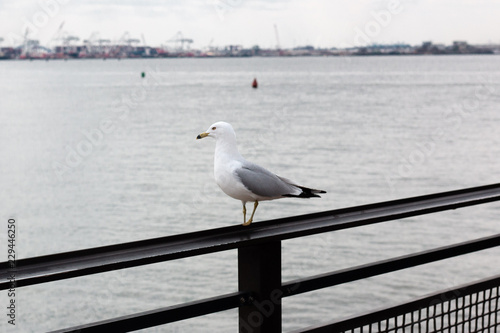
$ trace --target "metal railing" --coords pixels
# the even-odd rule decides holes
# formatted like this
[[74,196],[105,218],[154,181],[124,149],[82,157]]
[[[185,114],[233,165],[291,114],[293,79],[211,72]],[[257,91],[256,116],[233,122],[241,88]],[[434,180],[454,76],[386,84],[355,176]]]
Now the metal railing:
[[[99,332],[103,331],[126,332],[155,326],[235,308],[239,309],[239,332],[281,332],[282,308],[282,298],[432,262],[490,248],[500,246],[500,234],[372,263],[286,282],[281,281],[281,241],[306,236],[486,203],[500,200],[500,184],[484,186],[421,196],[256,223],[248,227],[234,226],[57,254],[17,260],[15,269],[8,266],[8,262],[0,262],[0,291],[10,288],[9,275],[16,274],[16,288],[87,275],[234,249],[238,249],[238,291],[210,298],[105,320],[60,330],[55,332]],[[305,329],[299,332],[398,332],[406,332],[406,327],[419,333],[421,325],[427,325],[425,332],[440,331],[437,327],[451,327],[451,316],[462,316],[463,320],[454,320],[454,326],[469,327],[482,323],[480,327],[500,328],[498,288],[500,281],[499,276],[461,288],[461,292],[446,300],[461,299],[474,293],[483,293],[482,301],[462,301],[460,306],[440,312],[434,309],[431,315],[422,313],[422,308],[431,309],[441,303],[436,301],[443,292],[410,302],[397,307],[384,309],[336,323],[329,323]],[[482,311],[484,316],[470,319]],[[468,310],[468,319],[464,319]]]
[[330,323],[322,324],[317,326],[295,331],[292,333],[309,332],[317,333],[336,332],[403,332],[495,332],[500,331],[500,275],[490,278],[444,290],[395,306],[378,310],[365,314]]

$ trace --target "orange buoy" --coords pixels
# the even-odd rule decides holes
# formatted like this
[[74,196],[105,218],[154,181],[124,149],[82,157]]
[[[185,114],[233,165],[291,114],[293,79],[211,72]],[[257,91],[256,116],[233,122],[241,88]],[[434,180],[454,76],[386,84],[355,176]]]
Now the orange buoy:
[[258,86],[258,84],[256,78],[254,78],[252,85],[253,88],[257,88]]

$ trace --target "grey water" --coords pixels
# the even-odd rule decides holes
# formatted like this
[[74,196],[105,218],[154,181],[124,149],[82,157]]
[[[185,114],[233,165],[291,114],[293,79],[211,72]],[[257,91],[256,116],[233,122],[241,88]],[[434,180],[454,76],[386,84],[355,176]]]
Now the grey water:
[[[1,261],[7,261],[7,219],[16,218],[16,253],[23,258],[226,226],[242,223],[241,203],[224,195],[212,179],[214,143],[210,138],[196,141],[196,136],[218,120],[228,121],[235,128],[240,151],[246,158],[300,184],[328,191],[321,199],[285,199],[260,203],[253,223],[270,219],[500,182],[500,56],[411,56],[397,57],[258,58],[130,60],[20,61],[0,62],[0,216]],[[16,292],[17,315],[15,331],[38,332],[63,328],[237,291],[236,250],[220,253],[20,288]],[[498,233],[500,204],[494,203],[283,242],[283,280],[286,281]],[[389,305],[431,292],[500,273],[499,249],[482,252],[284,299],[284,332]],[[233,310],[145,330],[149,332],[236,332],[238,310]],[[0,331],[13,332],[2,310]],[[7,292],[1,291],[0,308],[8,306]],[[259,89],[250,88],[254,77],[259,81]]]

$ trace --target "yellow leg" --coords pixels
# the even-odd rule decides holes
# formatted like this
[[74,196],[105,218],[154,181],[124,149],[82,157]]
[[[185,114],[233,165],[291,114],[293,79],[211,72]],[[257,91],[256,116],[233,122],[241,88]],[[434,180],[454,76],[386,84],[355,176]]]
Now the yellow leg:
[[[252,212],[251,216],[249,220],[243,223],[243,226],[247,226],[251,224],[253,220],[254,215],[258,205],[258,201],[255,201],[254,206],[254,208]],[[245,210],[246,212],[246,209]]]
[[246,204],[247,203],[243,202],[243,210],[244,224],[246,221]]

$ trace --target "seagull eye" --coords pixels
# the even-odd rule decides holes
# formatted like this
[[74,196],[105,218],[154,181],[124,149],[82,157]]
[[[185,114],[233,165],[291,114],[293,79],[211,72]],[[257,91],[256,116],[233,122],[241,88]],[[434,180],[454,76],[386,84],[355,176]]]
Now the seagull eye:
[[212,130],[216,130],[216,127],[212,127]]

